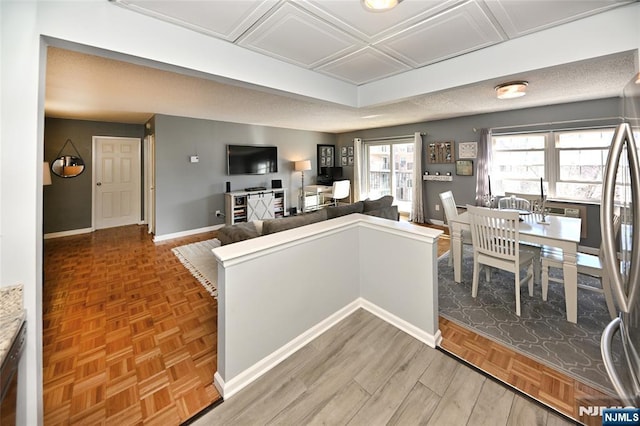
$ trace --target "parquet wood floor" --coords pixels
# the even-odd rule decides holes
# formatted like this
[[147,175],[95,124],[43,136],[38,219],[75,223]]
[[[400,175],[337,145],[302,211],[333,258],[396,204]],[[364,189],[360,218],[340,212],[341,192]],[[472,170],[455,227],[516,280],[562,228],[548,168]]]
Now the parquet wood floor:
[[[144,226],[129,226],[97,231],[91,234],[45,240],[43,309],[44,407],[45,425],[87,424],[150,425],[178,425],[221,398],[212,383],[217,361],[217,303],[180,263],[170,250],[174,247],[215,237],[215,232],[154,244]],[[601,393],[560,373],[441,318],[440,323],[444,349],[565,414],[576,418],[579,406],[611,405]],[[449,250],[449,243],[446,235],[439,241],[438,256]],[[585,417],[580,420],[587,424],[601,424],[598,417]]]
[[43,336],[43,355],[44,407],[45,425],[88,424],[123,425],[175,425],[180,424],[219,399],[220,395],[212,384],[217,362],[217,303],[182,265],[171,251],[173,247],[215,237],[214,232],[155,244],[144,226],[127,226],[97,231],[89,234],[46,240],[44,246]]

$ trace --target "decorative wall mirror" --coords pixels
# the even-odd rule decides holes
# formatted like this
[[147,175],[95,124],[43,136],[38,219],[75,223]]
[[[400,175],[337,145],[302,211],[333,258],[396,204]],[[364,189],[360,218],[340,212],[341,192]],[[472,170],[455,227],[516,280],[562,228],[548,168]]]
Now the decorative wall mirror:
[[83,160],[79,157],[73,156],[60,156],[52,163],[51,167],[51,171],[56,175],[60,177],[66,178],[75,177],[79,175],[84,171],[85,167]]
[[[63,178],[69,178],[78,176],[84,171],[85,165],[83,160],[72,141],[69,138],[65,143],[55,159],[51,165],[51,171],[56,175]],[[77,155],[64,155],[62,154],[64,150],[69,142]]]

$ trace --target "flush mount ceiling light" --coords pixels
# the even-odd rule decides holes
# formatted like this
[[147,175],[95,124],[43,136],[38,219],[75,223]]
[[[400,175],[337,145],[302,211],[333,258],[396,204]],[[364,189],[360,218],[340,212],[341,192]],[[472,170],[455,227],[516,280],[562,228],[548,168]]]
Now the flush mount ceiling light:
[[380,12],[389,10],[393,8],[399,4],[403,0],[361,0],[363,6],[366,10],[376,12]]
[[526,88],[529,82],[523,81],[516,81],[502,84],[495,87],[496,94],[498,99],[510,99],[520,97],[526,95]]

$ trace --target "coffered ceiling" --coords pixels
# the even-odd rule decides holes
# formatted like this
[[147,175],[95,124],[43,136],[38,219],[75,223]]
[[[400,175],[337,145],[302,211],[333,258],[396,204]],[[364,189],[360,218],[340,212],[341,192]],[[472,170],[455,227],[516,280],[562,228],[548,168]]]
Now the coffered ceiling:
[[[366,87],[391,81],[413,71],[423,69],[488,48],[629,4],[634,1],[592,0],[556,1],[522,0],[405,0],[391,11],[376,13],[366,11],[358,0],[215,0],[211,1],[113,0],[119,6],[199,32],[234,45],[358,87]],[[416,96],[357,107],[339,105],[314,99],[303,99],[283,93],[220,83],[204,76],[188,76],[175,72],[58,49],[50,49],[47,79],[47,113],[51,116],[63,116],[65,107],[74,103],[73,89],[84,81],[83,92],[85,119],[96,119],[100,108],[110,115],[109,120],[141,121],[151,112],[333,132],[385,126],[485,112],[621,95],[624,86],[638,70],[637,50],[527,71],[513,76],[530,81],[530,94],[508,106],[493,97],[493,87],[506,79],[498,70],[495,77]],[[154,90],[155,106],[145,105],[143,98],[135,100],[136,108],[118,106],[118,84],[107,85],[110,91],[107,95],[98,92],[113,75],[126,76],[129,85]],[[104,99],[113,99],[114,105],[91,105],[91,90]],[[200,88],[179,96],[177,91],[188,82]],[[226,100],[224,109],[211,108],[210,99]],[[102,83],[91,89],[91,76],[98,74]],[[122,94],[131,106],[130,92]],[[571,82],[571,92],[565,89],[567,82]],[[154,86],[147,88],[148,81],[156,81]],[[113,72],[101,73],[105,66]],[[164,82],[160,87],[156,78]]]

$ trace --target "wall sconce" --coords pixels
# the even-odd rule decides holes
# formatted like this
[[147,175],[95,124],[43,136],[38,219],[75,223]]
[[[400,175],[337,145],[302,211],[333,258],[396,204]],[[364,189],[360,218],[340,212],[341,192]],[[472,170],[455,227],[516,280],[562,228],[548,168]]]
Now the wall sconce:
[[498,99],[510,99],[524,96],[526,93],[526,89],[529,83],[525,81],[515,81],[513,82],[505,83],[497,86],[494,88],[496,92]]
[[44,161],[46,162],[43,162],[43,186],[51,185],[52,184],[50,168],[49,162]]

